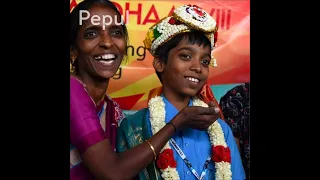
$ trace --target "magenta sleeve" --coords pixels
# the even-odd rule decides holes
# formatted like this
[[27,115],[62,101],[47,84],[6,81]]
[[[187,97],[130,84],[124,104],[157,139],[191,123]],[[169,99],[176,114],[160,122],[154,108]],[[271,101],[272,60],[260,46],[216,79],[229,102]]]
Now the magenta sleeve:
[[105,139],[104,132],[101,126],[94,103],[81,83],[74,77],[70,77],[70,143],[81,153],[85,152],[88,148],[96,143]]

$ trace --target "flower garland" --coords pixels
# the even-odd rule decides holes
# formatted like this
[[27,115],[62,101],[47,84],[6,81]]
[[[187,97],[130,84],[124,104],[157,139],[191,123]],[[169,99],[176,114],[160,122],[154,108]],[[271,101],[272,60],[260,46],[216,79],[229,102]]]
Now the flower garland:
[[[215,163],[216,173],[216,180],[232,180],[231,163],[230,150],[225,141],[224,134],[222,129],[217,120],[207,129],[209,136],[212,149],[212,159]],[[168,141],[161,151],[159,155],[156,163],[162,174],[160,175],[166,180],[180,180],[178,172],[176,168],[176,162],[173,155],[173,151],[170,146]],[[166,125],[165,120],[165,116],[166,112],[165,109],[165,104],[161,96],[156,96],[150,100],[148,104],[150,113],[150,121],[152,129],[153,134],[157,133],[161,129]],[[202,101],[197,98],[193,99],[193,105],[196,106],[208,107],[208,105]]]

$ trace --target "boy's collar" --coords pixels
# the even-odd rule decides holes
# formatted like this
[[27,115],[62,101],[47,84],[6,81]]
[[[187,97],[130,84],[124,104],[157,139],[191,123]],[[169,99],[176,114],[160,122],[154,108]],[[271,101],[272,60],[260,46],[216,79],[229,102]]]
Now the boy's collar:
[[[165,103],[170,103],[172,106],[172,104],[163,94],[159,95],[162,97]],[[188,106],[192,106],[193,102],[192,104],[192,99],[194,98],[190,98],[189,103],[188,101]]]

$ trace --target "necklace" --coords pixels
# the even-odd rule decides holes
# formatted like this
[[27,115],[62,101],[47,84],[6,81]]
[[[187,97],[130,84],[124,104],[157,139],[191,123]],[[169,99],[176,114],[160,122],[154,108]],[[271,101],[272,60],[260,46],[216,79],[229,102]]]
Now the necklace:
[[[212,154],[212,159],[215,163],[216,173],[216,180],[230,180],[232,176],[231,168],[231,164],[230,150],[227,146],[225,140],[223,131],[218,121],[215,121],[207,130],[210,139]],[[178,172],[176,168],[176,162],[173,155],[173,151],[169,145],[170,139],[161,150],[156,163],[161,172],[161,176],[166,180],[179,180],[180,178]],[[166,112],[165,108],[165,104],[161,96],[157,96],[149,100],[148,106],[150,113],[150,121],[152,129],[152,133],[155,134],[166,125],[165,120],[165,116]],[[196,106],[208,107],[208,105],[202,101],[197,98],[193,98],[193,105]]]

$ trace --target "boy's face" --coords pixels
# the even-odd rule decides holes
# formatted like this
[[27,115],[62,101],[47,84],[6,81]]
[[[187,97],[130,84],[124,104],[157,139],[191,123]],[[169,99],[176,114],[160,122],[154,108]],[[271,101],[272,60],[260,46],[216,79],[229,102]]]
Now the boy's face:
[[195,96],[202,87],[205,84],[209,74],[209,66],[211,58],[210,46],[200,46],[196,44],[193,45],[189,43],[187,38],[182,41],[175,47],[169,51],[167,64],[162,63],[161,66],[160,71],[162,71],[162,79],[163,87],[173,93],[180,96]]

